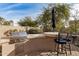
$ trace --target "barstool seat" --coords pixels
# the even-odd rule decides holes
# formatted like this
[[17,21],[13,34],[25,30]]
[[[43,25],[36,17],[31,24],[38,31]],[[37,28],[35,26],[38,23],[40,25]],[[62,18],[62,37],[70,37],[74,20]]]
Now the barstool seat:
[[63,40],[66,40],[68,42],[72,41],[69,39],[63,38]]
[[62,39],[60,39],[59,42],[66,44],[67,41]]
[[[63,53],[63,50],[66,52],[64,54],[68,55],[67,54],[66,47],[66,43],[67,41],[62,39],[62,38],[58,40],[56,39],[55,38],[55,42],[57,45],[57,49],[55,51],[57,50],[57,55],[59,55],[59,53]],[[60,52],[60,48],[61,50],[62,52]]]
[[66,40],[60,39],[61,40],[56,40],[55,39],[56,43],[61,44],[66,44]]

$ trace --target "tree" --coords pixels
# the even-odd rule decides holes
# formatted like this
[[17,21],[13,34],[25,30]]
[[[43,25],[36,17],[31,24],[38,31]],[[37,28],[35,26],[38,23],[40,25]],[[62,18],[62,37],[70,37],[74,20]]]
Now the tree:
[[43,31],[50,31],[49,26],[51,25],[49,24],[51,19],[51,14],[49,8],[46,9],[45,7],[44,10],[42,14],[42,19],[41,19],[43,24],[43,28],[44,26]]
[[8,21],[4,21],[3,25],[10,25],[12,24]]
[[76,10],[74,15],[72,15],[72,16],[74,20],[69,22],[69,24],[70,32],[74,33],[72,32],[76,33],[79,32],[79,11],[77,10]]
[[56,30],[58,31],[62,31],[65,27],[64,22],[63,21],[67,22],[69,20],[70,14],[70,5],[68,4],[56,4]]
[[14,21],[12,20],[9,21],[11,26],[12,24],[13,26]]
[[0,18],[0,25],[11,25],[11,22],[6,20],[5,18],[1,17]]
[[0,17],[0,24],[1,26],[4,22],[6,20],[2,17]]
[[49,31],[51,29],[49,28],[50,26],[51,15],[50,10],[49,8],[43,8],[43,10],[42,14],[40,14],[37,18],[37,20],[38,24],[42,26],[43,27],[43,31]]
[[53,5],[56,6],[56,30],[59,31],[63,28],[64,28],[64,23],[61,21],[66,20],[67,21],[70,16],[70,5],[68,4],[50,4],[52,5],[49,4],[47,8],[44,8],[43,13],[39,16],[38,17],[40,21],[40,24],[41,22],[44,30],[44,31],[48,31],[47,30],[48,25],[50,25],[50,30],[52,26],[51,25],[51,21],[52,13],[51,15],[52,11],[51,13],[52,7]]
[[28,26],[33,27],[37,26],[37,25],[36,21],[32,20],[32,18],[30,17],[26,17],[24,18],[17,23],[21,26]]

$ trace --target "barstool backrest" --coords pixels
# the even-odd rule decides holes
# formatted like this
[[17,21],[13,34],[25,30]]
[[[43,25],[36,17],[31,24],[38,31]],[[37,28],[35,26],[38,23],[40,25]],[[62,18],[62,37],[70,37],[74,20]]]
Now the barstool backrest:
[[58,38],[56,39],[60,40],[62,38],[67,38],[68,36],[68,34],[66,33],[60,33],[59,31]]
[[60,40],[61,36],[60,35],[60,31],[58,34],[57,40]]
[[65,38],[66,40],[70,40],[68,39],[72,38],[72,34],[68,33],[62,33],[60,34],[61,38]]
[[68,39],[72,38],[72,34],[68,33],[67,34],[67,39]]

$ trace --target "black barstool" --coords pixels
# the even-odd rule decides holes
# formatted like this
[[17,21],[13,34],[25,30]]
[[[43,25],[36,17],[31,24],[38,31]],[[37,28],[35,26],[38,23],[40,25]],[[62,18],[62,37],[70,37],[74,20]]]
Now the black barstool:
[[[66,54],[67,57],[67,50],[66,50],[66,40],[62,40],[62,39],[58,40],[55,39],[55,42],[56,42],[57,46],[56,46],[56,50],[55,51],[57,52],[57,57],[59,54],[63,53],[63,54]],[[65,52],[63,53],[64,50]],[[57,51],[56,51],[57,50]],[[61,50],[61,51],[60,50]]]
[[[67,50],[65,49],[69,49],[71,55],[71,47],[70,43],[71,45],[71,40],[69,38],[69,34],[66,35],[66,38],[62,38],[60,35],[60,32],[57,39],[55,39],[55,53],[56,51],[58,56],[60,48],[61,50],[62,53],[64,49],[66,56],[67,54]],[[61,46],[62,47],[60,47],[60,46]]]

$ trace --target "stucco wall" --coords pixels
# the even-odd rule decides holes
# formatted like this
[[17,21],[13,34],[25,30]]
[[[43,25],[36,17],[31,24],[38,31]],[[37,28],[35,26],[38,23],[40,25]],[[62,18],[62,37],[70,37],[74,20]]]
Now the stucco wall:
[[8,30],[13,29],[24,30],[25,30],[25,27],[17,26],[6,26],[0,25],[0,36],[4,36],[4,34],[3,33]]
[[2,44],[2,56],[15,56],[15,44]]

